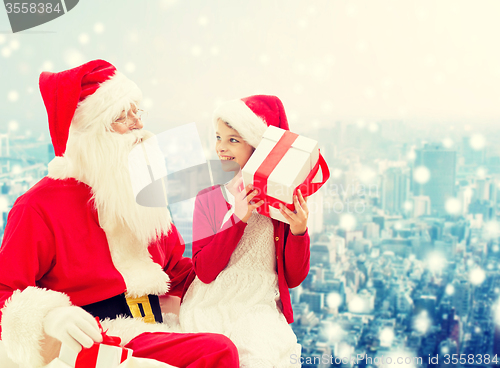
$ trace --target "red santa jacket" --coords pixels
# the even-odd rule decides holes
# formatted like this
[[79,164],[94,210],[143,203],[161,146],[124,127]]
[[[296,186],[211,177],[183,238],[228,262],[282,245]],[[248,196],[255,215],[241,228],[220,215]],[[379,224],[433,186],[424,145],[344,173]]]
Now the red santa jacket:
[[[124,279],[113,263],[106,234],[99,224],[97,213],[93,205],[91,187],[74,179],[56,180],[45,177],[17,200],[9,214],[0,253],[0,309],[11,298],[7,305],[0,313],[2,339],[11,351],[19,349],[20,354],[32,353],[34,357],[24,361],[30,364],[38,360],[40,338],[43,334],[42,320],[45,314],[55,307],[69,305],[82,306],[108,299],[127,291]],[[152,266],[159,265],[170,279],[169,295],[181,296],[184,283],[192,268],[191,259],[182,257],[185,245],[173,224],[170,232],[148,246]]]
[[[191,281],[197,276],[203,283],[209,283],[215,280],[218,275],[227,265],[233,252],[237,246],[243,234],[247,224],[241,221],[233,214],[229,220],[222,225],[225,216],[230,206],[224,198],[220,186],[215,186],[201,191],[196,198],[193,223],[193,270],[186,284],[185,292]],[[274,230],[274,238],[276,250],[276,266],[280,296],[283,308],[283,313],[289,324],[293,322],[293,313],[288,289],[296,287],[304,280],[309,271],[310,249],[310,239],[307,232],[300,236],[295,236],[290,232],[288,224],[272,219]]]

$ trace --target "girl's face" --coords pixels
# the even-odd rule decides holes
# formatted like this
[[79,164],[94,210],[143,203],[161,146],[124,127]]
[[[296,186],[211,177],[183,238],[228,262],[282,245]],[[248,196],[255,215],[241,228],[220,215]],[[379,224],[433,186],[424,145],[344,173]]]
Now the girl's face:
[[230,160],[235,161],[242,169],[255,149],[249,144],[239,135],[237,131],[231,128],[219,118],[217,123],[216,138],[217,139],[215,147],[218,157],[222,160]]

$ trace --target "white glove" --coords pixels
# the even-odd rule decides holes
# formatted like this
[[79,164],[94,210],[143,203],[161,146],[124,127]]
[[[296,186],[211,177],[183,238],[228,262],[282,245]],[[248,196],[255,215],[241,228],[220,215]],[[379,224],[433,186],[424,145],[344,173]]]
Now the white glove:
[[46,334],[55,338],[65,344],[74,351],[79,352],[83,347],[90,348],[94,342],[102,342],[102,337],[98,325],[93,316],[80,307],[71,306],[69,307],[59,307],[52,310],[46,315],[43,321],[43,326]]

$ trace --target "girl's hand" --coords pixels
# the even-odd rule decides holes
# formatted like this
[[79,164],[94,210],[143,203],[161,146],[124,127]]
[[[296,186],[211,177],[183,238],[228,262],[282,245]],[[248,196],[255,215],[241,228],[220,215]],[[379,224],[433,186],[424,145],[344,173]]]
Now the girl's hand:
[[303,197],[299,188],[298,192],[298,196],[294,194],[295,213],[282,204],[280,204],[280,211],[282,215],[286,218],[290,225],[290,230],[293,235],[302,235],[306,232],[307,228],[307,223],[309,211],[306,201]]
[[251,184],[247,185],[242,191],[240,188],[244,182],[242,178],[233,183],[235,184],[228,189],[234,195],[235,199],[235,206],[234,213],[242,222],[246,223],[250,217],[253,210],[261,206],[265,202],[262,200],[256,203],[253,203],[252,199],[258,194],[258,190],[253,190],[253,185]]

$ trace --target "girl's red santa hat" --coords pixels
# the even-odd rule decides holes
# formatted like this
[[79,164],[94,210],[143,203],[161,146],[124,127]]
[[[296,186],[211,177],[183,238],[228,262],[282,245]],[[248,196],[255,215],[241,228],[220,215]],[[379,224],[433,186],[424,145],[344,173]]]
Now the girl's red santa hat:
[[289,127],[283,105],[278,97],[270,95],[255,95],[226,102],[216,109],[214,113],[213,121],[216,128],[219,119],[220,119],[238,132],[243,139],[253,147],[257,147],[261,140],[264,133],[268,126],[274,126],[282,129],[289,130]]
[[39,79],[40,89],[48,115],[50,133],[56,156],[61,156],[65,153],[70,127],[81,130],[93,129],[102,131],[109,130],[112,122],[120,115],[123,110],[128,111],[131,103],[138,104],[142,98],[142,94],[136,84],[127,78],[108,62],[103,60],[93,60],[75,68],[56,73],[42,72]]

